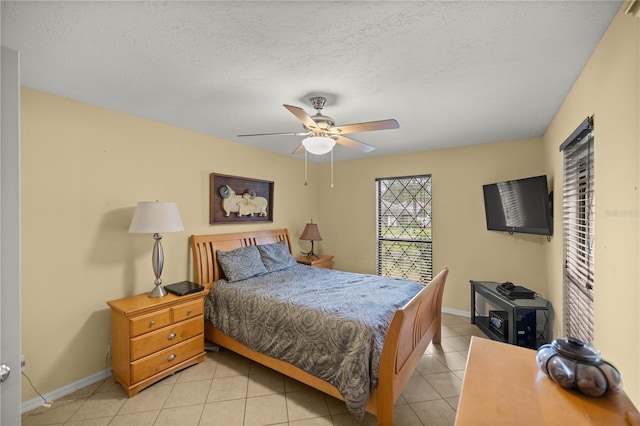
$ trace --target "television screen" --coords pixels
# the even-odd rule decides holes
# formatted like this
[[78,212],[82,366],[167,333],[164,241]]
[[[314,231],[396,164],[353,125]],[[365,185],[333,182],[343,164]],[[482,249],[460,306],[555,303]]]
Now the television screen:
[[505,231],[511,233],[524,233],[545,235],[549,236],[553,234],[550,200],[547,184],[547,176],[543,175],[534,177],[483,185],[487,230]]

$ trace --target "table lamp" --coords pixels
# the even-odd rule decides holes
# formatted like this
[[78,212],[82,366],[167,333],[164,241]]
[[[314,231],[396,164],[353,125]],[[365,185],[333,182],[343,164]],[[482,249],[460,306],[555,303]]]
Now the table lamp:
[[184,227],[176,203],[172,202],[156,202],[138,202],[129,229],[128,233],[152,233],[155,240],[152,255],[152,262],[154,273],[156,278],[154,282],[156,287],[149,293],[148,297],[162,297],[167,294],[166,290],[162,287],[161,273],[163,268],[164,258],[162,246],[160,241],[162,237],[160,232],[174,232],[183,231]]
[[311,221],[311,223],[307,223],[304,229],[302,234],[298,239],[303,240],[311,241],[311,251],[307,252],[301,252],[306,256],[311,259],[316,259],[319,257],[314,254],[314,241],[322,241],[322,238],[319,232],[318,226]]

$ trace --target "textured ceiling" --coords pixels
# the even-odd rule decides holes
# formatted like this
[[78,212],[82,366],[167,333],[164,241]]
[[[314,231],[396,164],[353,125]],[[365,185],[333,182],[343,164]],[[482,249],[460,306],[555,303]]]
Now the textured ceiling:
[[[281,2],[267,1],[63,2],[1,1],[2,44],[20,52],[22,85],[32,88],[288,155],[300,144],[301,136],[238,138],[238,133],[299,132],[302,125],[281,104],[302,106],[310,115],[314,113],[308,98],[319,93],[329,98],[323,112],[340,124],[396,118],[401,129],[353,134],[354,138],[378,148],[366,155],[338,145],[334,151],[336,161],[541,136],[622,3],[618,1],[404,1]],[[330,156],[309,156],[312,161],[328,161]]]

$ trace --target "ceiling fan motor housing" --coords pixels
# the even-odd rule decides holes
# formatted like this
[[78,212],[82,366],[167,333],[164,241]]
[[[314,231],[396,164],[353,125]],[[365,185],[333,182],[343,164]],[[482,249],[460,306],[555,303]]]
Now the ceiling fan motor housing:
[[333,118],[323,115],[321,112],[326,102],[326,98],[322,97],[311,97],[310,101],[313,107],[317,112],[314,116],[311,117],[314,122],[318,125],[319,130],[327,130],[335,125],[335,122]]
[[319,113],[318,113],[311,117],[316,124],[317,124],[319,129],[322,130],[327,130],[331,127],[335,125],[334,121],[331,117],[325,116]]

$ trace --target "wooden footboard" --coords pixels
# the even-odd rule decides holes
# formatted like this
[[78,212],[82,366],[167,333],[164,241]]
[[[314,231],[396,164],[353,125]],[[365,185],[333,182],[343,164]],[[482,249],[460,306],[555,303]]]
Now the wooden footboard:
[[[393,406],[431,341],[439,345],[441,337],[441,308],[443,291],[449,269],[444,268],[436,277],[406,304],[395,312],[385,339],[380,361],[379,378],[378,386],[371,394],[366,411],[376,415],[379,425],[393,425]],[[264,244],[286,240],[290,247],[287,229],[279,230],[217,235],[192,236],[191,241],[194,259],[195,279],[198,283],[209,286],[220,277],[219,267],[215,259],[215,249],[230,250],[252,244]],[[329,383],[314,376],[291,364],[253,351],[205,321],[205,337],[213,342],[336,398],[343,399],[338,389]]]
[[409,302],[395,313],[386,335],[381,356],[378,386],[376,390],[378,425],[393,425],[393,406],[430,343],[441,344],[441,309],[443,292],[448,273],[448,268],[443,268],[439,274]]

